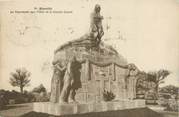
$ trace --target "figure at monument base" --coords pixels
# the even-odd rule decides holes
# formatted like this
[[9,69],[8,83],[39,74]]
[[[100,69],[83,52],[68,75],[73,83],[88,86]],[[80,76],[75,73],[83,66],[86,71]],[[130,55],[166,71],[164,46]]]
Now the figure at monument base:
[[76,102],[75,97],[76,92],[75,91],[79,88],[81,88],[81,83],[79,79],[80,77],[80,73],[79,71],[81,67],[80,68],[81,64],[81,63],[78,62],[74,56],[72,56],[69,60],[67,64],[66,70],[63,81],[64,82],[63,89],[62,89],[59,101],[61,103]]
[[54,103],[57,103],[59,101],[59,97],[61,93],[63,85],[63,79],[64,81],[63,77],[64,78],[65,69],[66,69],[64,65],[63,64],[63,68],[62,66],[58,61],[54,66],[53,77],[52,75],[51,86],[51,94],[50,101]]

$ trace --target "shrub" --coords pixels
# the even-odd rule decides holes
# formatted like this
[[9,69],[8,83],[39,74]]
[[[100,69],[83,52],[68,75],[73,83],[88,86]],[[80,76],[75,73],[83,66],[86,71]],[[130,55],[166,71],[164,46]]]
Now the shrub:
[[12,104],[23,103],[32,102],[34,97],[34,96],[31,92],[27,92],[23,94],[19,92],[12,90],[13,91],[0,90],[0,97],[2,98],[3,96],[3,99],[0,99],[1,100],[0,104],[1,102],[1,106],[3,101],[3,105]]
[[15,99],[10,99],[8,103],[11,104],[15,104]]
[[5,100],[4,96],[2,95],[0,95],[0,110],[2,110],[6,104],[4,100]]
[[44,102],[49,101],[49,97],[50,98],[48,93],[47,92],[46,88],[42,85],[44,84],[40,84],[37,88],[36,86],[32,91],[33,99],[33,101],[40,102]]
[[114,99],[115,97],[114,93],[110,91],[111,92],[107,91],[104,90],[103,95],[103,100],[106,101],[110,101]]
[[166,109],[164,110],[169,111],[173,111],[178,112],[178,110],[179,106],[176,100],[169,100],[169,101],[166,106]]
[[40,84],[39,86],[34,88],[32,91],[33,92],[39,93],[44,92],[46,92],[46,88],[42,85],[44,84]]
[[33,93],[34,97],[34,101],[37,102],[45,102],[49,101],[49,97],[46,93],[42,92],[40,93]]
[[23,96],[24,97],[21,97],[15,98],[15,102],[16,104],[27,103],[28,102],[28,98],[27,98]]

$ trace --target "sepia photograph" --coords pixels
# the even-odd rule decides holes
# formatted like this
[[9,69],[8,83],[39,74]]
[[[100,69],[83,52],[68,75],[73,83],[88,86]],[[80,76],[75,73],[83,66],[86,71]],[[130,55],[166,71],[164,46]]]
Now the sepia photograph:
[[179,115],[179,32],[179,0],[77,0],[38,0],[31,0],[27,1],[15,0],[0,0],[0,117],[178,117]]

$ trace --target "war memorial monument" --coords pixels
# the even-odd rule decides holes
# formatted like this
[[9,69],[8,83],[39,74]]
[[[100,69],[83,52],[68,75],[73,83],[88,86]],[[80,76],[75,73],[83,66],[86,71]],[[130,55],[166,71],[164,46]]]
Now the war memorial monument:
[[54,58],[52,63],[54,67],[53,75],[51,82],[51,93],[50,102],[42,102],[34,103],[33,107],[33,111],[57,115],[78,114],[83,113],[98,112],[115,110],[119,110],[145,107],[145,101],[136,99],[136,85],[137,79],[136,75],[138,74],[139,70],[134,64],[129,64],[112,46],[105,44],[102,40],[103,35],[104,35],[102,23],[103,17],[100,13],[101,7],[98,5],[96,5],[92,14],[91,15],[91,20],[90,29],[89,33],[84,35],[78,39],[76,39],[58,47],[54,52]]

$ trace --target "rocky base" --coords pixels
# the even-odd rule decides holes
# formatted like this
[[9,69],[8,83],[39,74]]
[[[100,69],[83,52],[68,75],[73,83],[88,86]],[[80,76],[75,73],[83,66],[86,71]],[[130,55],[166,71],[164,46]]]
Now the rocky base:
[[66,115],[79,114],[83,113],[98,112],[107,111],[116,110],[120,110],[136,108],[141,108],[145,107],[145,101],[143,100],[122,100],[118,101],[105,102],[97,103],[92,103],[74,104],[61,104],[48,102],[44,102],[34,103],[33,106],[33,111],[37,112],[46,113],[53,115]]

